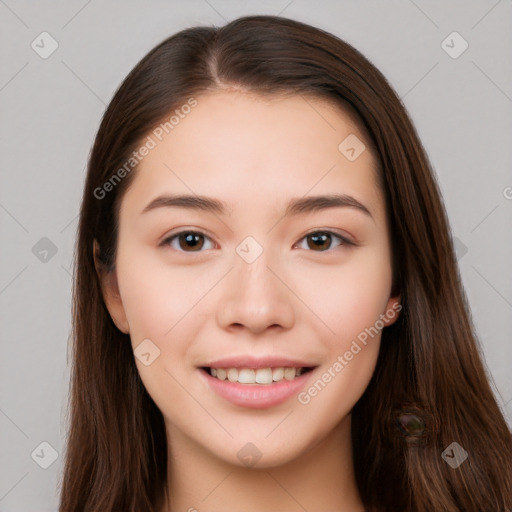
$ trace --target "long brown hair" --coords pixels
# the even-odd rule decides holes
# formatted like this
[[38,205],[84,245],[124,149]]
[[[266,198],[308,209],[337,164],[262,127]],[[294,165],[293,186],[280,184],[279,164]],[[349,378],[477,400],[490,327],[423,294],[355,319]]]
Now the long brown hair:
[[[128,335],[117,330],[106,308],[94,262],[93,240],[99,241],[98,258],[109,271],[115,267],[118,212],[120,201],[136,170],[125,166],[143,138],[174,110],[204,92],[230,86],[262,94],[296,94],[327,99],[356,112],[358,122],[379,162],[379,173],[390,222],[395,292],[400,291],[403,308],[397,322],[383,330],[377,367],[367,389],[352,411],[352,434],[356,480],[366,509],[374,511],[447,512],[503,512],[512,510],[512,436],[489,383],[456,262],[447,216],[428,158],[411,121],[395,92],[380,72],[355,48],[329,33],[294,20],[272,16],[248,16],[234,20],[223,27],[193,27],[177,33],[154,48],[133,69],[116,92],[103,117],[90,156],[81,209],[75,257],[75,278],[73,288],[73,341],[70,404],[70,420],[59,512],[158,511],[164,504],[167,475],[167,444],[163,417],[140,381]],[[454,469],[441,454],[455,442],[467,452],[468,458]]]

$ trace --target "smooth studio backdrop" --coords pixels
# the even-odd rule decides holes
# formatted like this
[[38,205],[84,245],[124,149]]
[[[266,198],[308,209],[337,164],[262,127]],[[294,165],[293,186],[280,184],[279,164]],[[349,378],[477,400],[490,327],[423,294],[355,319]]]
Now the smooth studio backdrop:
[[439,179],[458,254],[458,261],[485,358],[498,399],[512,427],[512,264],[512,4],[511,0],[451,1],[351,1],[287,0],[262,1],[194,0],[182,1],[102,0],[44,1],[0,0],[0,213],[1,239],[0,300],[1,331],[0,382],[0,512],[57,511],[57,483],[62,469],[69,376],[67,352],[71,315],[71,267],[77,220],[87,158],[102,115],[116,88],[136,63],[159,42],[183,28],[201,24],[222,25],[239,16],[251,14],[278,14],[323,28],[355,46],[383,72],[402,99],[413,120]]

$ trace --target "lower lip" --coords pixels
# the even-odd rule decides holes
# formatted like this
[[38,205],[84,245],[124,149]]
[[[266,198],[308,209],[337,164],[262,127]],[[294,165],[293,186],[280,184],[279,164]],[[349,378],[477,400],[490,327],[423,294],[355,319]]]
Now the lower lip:
[[255,409],[263,409],[273,407],[285,402],[293,395],[298,394],[312,374],[314,369],[291,380],[284,380],[267,385],[255,384],[241,384],[237,382],[232,382],[228,380],[221,380],[212,376],[206,371],[199,369],[201,375],[218,395],[237,406]]

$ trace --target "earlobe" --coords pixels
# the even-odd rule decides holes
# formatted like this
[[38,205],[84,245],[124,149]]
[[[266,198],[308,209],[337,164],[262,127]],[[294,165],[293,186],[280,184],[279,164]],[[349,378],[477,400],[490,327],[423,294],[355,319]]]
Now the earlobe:
[[105,304],[114,323],[119,330],[125,334],[129,334],[129,327],[121,297],[119,291],[116,270],[115,268],[111,270],[106,268],[105,264],[99,258],[100,250],[98,242],[94,238],[93,247],[94,263],[96,272],[100,283],[103,297]]
[[394,324],[397,320],[400,314],[402,307],[401,300],[401,296],[400,295],[389,298],[387,304],[386,309],[382,316],[382,320],[386,326]]

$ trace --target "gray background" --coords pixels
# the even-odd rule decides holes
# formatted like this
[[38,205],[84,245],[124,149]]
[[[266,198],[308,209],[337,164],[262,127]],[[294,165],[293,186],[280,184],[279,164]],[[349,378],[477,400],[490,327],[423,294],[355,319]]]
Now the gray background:
[[[59,502],[56,488],[62,468],[69,373],[67,347],[70,328],[71,261],[86,160],[105,106],[126,74],[152,47],[180,29],[199,24],[218,25],[247,14],[281,14],[333,32],[359,49],[384,73],[403,100],[415,124],[437,174],[456,241],[461,273],[497,397],[512,426],[512,345],[509,340],[512,326],[512,171],[512,58],[512,1],[325,1],[298,0],[264,1],[204,0],[182,1],[26,1],[0,0],[0,157],[1,161],[0,218],[2,237],[0,284],[1,345],[0,424],[1,434],[0,511],[55,511]],[[441,44],[455,30],[470,44],[465,52],[453,59]],[[30,46],[33,41],[47,52],[51,43],[38,37],[45,30],[58,42],[58,49],[45,60]],[[39,465],[51,462],[51,449],[39,444],[46,441],[58,452],[57,460],[45,470]],[[460,39],[445,42],[457,53],[462,47]]]

